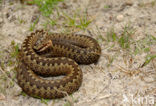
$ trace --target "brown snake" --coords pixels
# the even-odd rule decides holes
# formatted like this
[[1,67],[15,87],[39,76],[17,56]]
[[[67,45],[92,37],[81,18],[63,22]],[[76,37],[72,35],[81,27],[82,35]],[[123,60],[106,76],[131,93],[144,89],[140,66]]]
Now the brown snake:
[[[24,92],[31,96],[36,97],[52,99],[55,98],[60,98],[66,96],[67,94],[71,94],[77,90],[81,86],[82,80],[82,72],[78,65],[79,64],[90,64],[96,62],[100,56],[101,52],[101,49],[96,40],[88,36],[83,35],[67,34],[56,34],[58,33],[49,34],[46,32],[42,30],[37,30],[37,31],[28,36],[27,36],[22,45],[21,49],[19,53],[19,59],[18,57],[19,62],[17,74],[17,78],[19,86],[21,87]],[[49,80],[50,79],[41,78],[40,76],[46,77],[53,76],[61,76],[59,75],[64,75],[64,77],[59,79],[55,79]],[[43,36],[43,38],[40,42],[39,38],[40,40]]]

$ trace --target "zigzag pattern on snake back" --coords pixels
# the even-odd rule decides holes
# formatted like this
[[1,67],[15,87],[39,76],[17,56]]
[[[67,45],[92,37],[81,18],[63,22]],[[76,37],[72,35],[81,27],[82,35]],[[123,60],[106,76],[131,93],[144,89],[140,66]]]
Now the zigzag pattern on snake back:
[[[36,97],[52,99],[55,98],[60,98],[72,93],[78,90],[81,85],[82,81],[82,76],[83,78],[82,72],[77,63],[82,64],[88,64],[96,62],[100,56],[101,52],[101,49],[96,40],[88,36],[83,35],[67,34],[60,34],[56,33],[50,34],[42,30],[37,30],[37,31],[26,37],[26,38],[23,43],[19,52],[19,59],[18,57],[19,62],[17,74],[17,78],[19,86],[21,87],[24,92],[31,96]],[[64,75],[64,77],[60,79],[55,79],[51,80],[42,78],[39,76],[47,76],[45,77],[54,76],[61,76],[59,75]]]

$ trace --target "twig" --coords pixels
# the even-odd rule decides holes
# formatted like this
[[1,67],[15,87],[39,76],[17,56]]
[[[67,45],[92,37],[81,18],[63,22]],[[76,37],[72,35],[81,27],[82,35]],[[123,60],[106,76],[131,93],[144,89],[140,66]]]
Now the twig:
[[126,73],[131,76],[134,74],[137,74],[141,72],[139,69],[134,71],[129,71],[131,70],[126,71],[128,70],[123,67],[119,65],[117,66],[115,66],[123,72]]

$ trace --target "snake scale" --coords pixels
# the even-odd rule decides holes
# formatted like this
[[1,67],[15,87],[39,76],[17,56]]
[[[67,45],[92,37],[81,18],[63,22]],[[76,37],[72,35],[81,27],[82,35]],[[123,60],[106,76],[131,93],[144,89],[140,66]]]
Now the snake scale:
[[[19,62],[17,74],[17,78],[19,86],[23,89],[22,90],[30,96],[51,99],[60,98],[72,93],[78,90],[81,85],[82,81],[82,76],[83,78],[82,72],[78,65],[79,64],[90,64],[96,62],[100,56],[101,52],[101,49],[99,45],[96,40],[91,37],[84,35],[56,33],[52,33],[50,34],[43,30],[36,30],[36,31],[32,33],[28,36],[26,38],[23,42],[21,48],[19,52],[19,59],[18,57]],[[61,76],[59,75],[63,75],[63,77],[62,78],[54,79],[46,79],[42,77]]]

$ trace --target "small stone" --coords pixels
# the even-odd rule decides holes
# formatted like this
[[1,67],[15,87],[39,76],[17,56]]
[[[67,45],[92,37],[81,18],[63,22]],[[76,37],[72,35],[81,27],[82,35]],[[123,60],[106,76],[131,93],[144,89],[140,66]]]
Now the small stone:
[[116,17],[117,21],[121,22],[122,20],[123,22],[124,16],[123,15],[119,15]]

